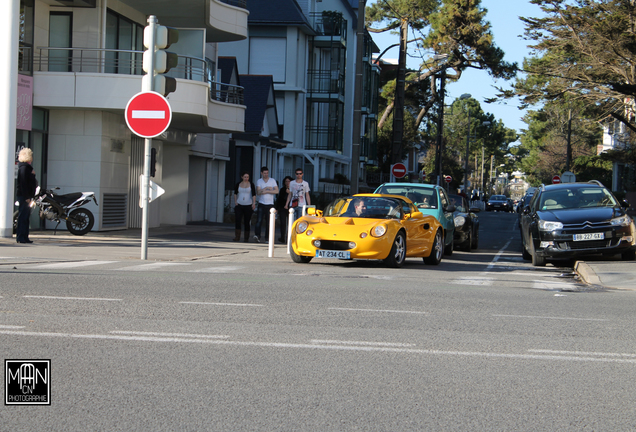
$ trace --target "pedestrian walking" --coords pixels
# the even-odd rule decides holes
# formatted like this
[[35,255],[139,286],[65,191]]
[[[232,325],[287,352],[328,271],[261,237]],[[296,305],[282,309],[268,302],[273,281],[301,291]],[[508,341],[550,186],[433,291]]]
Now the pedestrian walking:
[[261,169],[261,177],[256,184],[256,190],[258,201],[257,218],[255,228],[255,233],[254,238],[255,242],[260,242],[262,224],[264,219],[266,220],[265,231],[265,237],[269,239],[269,219],[270,211],[274,206],[275,196],[279,193],[279,188],[277,182],[269,176],[269,169],[264,165]]
[[289,213],[286,207],[287,202],[290,191],[290,184],[293,179],[289,176],[286,176],[283,180],[279,193],[276,200],[275,207],[277,211],[279,216],[280,230],[280,237],[278,240],[282,243],[287,243],[287,237],[288,223]]
[[16,231],[16,239],[17,243],[34,243],[29,238],[29,231],[30,205],[31,201],[35,196],[37,185],[37,181],[32,167],[33,157],[33,151],[29,148],[24,148],[19,152],[18,161],[18,170],[16,196],[19,206]]
[[243,221],[244,233],[244,242],[249,242],[251,218],[254,212],[256,204],[256,189],[253,183],[251,182],[249,173],[245,172],[241,175],[241,181],[236,184],[235,189],[235,237],[232,241],[240,241],[241,233],[241,221]]
[[285,209],[294,208],[295,220],[302,216],[302,210],[303,206],[311,204],[310,195],[309,196],[310,189],[309,184],[303,180],[303,170],[298,167],[295,171],[296,179],[290,183],[290,192]]

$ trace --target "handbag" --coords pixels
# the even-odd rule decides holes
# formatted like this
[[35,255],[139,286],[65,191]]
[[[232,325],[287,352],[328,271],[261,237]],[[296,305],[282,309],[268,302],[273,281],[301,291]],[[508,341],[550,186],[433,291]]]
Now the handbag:
[[299,207],[298,206],[299,199],[297,198],[293,198],[291,201],[291,208]]

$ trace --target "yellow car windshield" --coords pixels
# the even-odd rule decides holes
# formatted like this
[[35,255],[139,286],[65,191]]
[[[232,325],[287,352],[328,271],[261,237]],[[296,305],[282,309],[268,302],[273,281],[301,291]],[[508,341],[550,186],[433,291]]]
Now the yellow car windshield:
[[361,218],[384,219],[401,219],[403,214],[402,205],[398,200],[387,198],[365,197],[355,198],[340,198],[329,204],[326,208],[323,214],[324,217],[344,217]]

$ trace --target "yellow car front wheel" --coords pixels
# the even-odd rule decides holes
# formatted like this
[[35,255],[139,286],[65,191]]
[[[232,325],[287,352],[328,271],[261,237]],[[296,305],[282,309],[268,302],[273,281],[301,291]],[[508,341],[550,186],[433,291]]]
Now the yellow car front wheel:
[[295,252],[293,247],[291,247],[290,253],[292,260],[296,263],[309,263],[312,259],[313,257],[299,255]]
[[402,267],[405,260],[406,254],[406,244],[405,237],[403,232],[399,232],[396,236],[394,240],[393,245],[390,252],[388,256],[384,261],[390,267],[397,268]]

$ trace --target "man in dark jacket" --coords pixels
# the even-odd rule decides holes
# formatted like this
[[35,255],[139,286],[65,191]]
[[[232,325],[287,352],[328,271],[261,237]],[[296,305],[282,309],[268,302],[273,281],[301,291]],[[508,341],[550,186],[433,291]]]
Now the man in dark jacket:
[[37,186],[35,174],[31,165],[33,158],[33,153],[31,149],[27,148],[23,148],[19,154],[18,174],[16,195],[19,205],[16,232],[16,239],[17,243],[33,243],[29,238],[29,233],[30,201],[34,198]]

